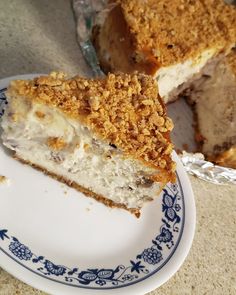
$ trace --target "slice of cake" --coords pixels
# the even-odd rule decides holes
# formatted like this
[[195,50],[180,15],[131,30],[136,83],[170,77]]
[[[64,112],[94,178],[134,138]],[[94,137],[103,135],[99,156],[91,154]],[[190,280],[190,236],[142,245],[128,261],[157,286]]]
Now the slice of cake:
[[141,74],[109,74],[106,78],[96,79],[88,79],[77,77],[70,79],[65,79],[64,75],[59,73],[53,73],[48,76],[42,76],[31,81],[18,80],[11,82],[7,92],[8,105],[1,124],[3,129],[2,139],[4,145],[14,151],[17,159],[42,170],[46,173],[90,196],[110,207],[117,207],[126,209],[138,216],[144,203],[157,197],[167,182],[175,180],[175,164],[171,159],[172,146],[170,139],[170,131],[173,127],[171,120],[167,117],[165,108],[158,94],[156,83],[151,77]]
[[197,121],[197,133],[196,138],[200,144],[201,150],[209,160],[221,165],[236,168],[236,50],[234,50],[224,59],[219,61],[216,65],[215,69],[212,73],[205,76],[193,84],[189,100],[193,103]]
[[219,54],[227,54],[235,44],[236,36],[236,7],[227,4],[222,0],[201,0],[189,1],[177,0],[173,1],[159,0],[112,0],[110,4],[110,8],[109,12],[102,22],[94,27],[93,34],[93,40],[101,66],[105,72],[110,71],[121,71],[129,73],[137,71],[152,75],[158,80],[159,93],[165,102],[173,101],[189,84],[195,76],[201,74],[201,69],[215,57]]

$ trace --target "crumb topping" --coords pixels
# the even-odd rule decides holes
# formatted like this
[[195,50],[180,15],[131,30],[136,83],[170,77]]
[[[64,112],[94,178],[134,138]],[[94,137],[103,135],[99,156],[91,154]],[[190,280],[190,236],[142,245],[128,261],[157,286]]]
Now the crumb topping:
[[[97,79],[88,79],[80,77],[75,77],[67,80],[62,73],[56,73],[54,72],[50,75],[37,78],[33,80],[17,80],[12,82],[8,90],[9,91],[25,97],[31,100],[57,108],[67,115],[79,121],[88,127],[100,138],[109,143],[113,144],[122,150],[124,154],[144,161],[148,165],[160,168],[171,173],[175,170],[175,164],[171,159],[171,154],[173,147],[171,143],[169,134],[173,127],[173,123],[166,115],[166,110],[158,94],[156,82],[152,77],[141,74],[108,74],[108,77]],[[55,148],[61,147],[61,141],[57,138],[51,138],[48,143]]]
[[5,182],[7,178],[4,176],[0,175],[0,183],[4,183]]
[[162,65],[166,66],[186,60],[192,57],[194,58],[204,50],[212,48],[221,49],[231,47],[235,43],[236,37],[236,10],[235,6],[226,4],[223,0],[177,0],[173,1],[159,0],[112,0],[120,5],[129,28],[132,35],[132,39],[137,51],[137,59],[141,53],[145,53],[146,57],[155,57],[156,61]]
[[9,184],[9,180],[6,176],[0,175],[0,184]]

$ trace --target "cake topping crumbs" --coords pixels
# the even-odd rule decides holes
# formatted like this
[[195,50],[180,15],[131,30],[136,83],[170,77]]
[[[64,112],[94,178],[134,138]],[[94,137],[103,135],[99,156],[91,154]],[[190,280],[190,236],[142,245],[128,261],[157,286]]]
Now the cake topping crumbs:
[[220,48],[230,46],[235,43],[236,37],[236,8],[232,5],[226,4],[224,0],[177,0],[173,1],[159,0],[112,0],[120,6],[126,22],[132,36],[132,45],[136,48],[135,57],[138,63],[138,56],[143,61],[142,52],[148,57],[154,56],[159,64],[166,66],[180,62],[196,56],[204,50],[211,48]]
[[2,183],[6,181],[6,177],[1,175],[0,176],[0,183]]
[[0,175],[0,184],[8,184],[9,182],[9,180],[6,176]]
[[[141,74],[108,74],[108,77],[97,79],[87,79],[79,77],[75,77],[70,79],[64,79],[64,75],[54,73],[50,75],[36,78],[32,81],[13,81],[8,90],[10,92],[15,92],[29,99],[55,107],[67,115],[79,121],[93,131],[97,137],[104,140],[122,150],[124,154],[144,161],[149,165],[165,169],[167,171],[174,171],[174,164],[171,158],[172,147],[169,134],[173,127],[172,121],[166,115],[166,110],[164,105],[158,94],[157,83],[152,77]],[[47,143],[52,149],[57,150],[64,148],[66,144],[62,138],[49,138]]]

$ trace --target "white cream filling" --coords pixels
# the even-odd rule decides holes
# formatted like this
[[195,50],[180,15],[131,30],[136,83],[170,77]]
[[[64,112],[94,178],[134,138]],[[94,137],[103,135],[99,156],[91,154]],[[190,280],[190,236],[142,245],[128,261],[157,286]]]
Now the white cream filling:
[[[17,108],[13,102],[16,98],[8,98],[9,103],[7,111],[3,117],[2,126],[4,132],[2,136],[4,145],[13,150],[15,150],[18,156],[23,159],[44,168],[48,171],[54,173],[78,184],[117,203],[125,204],[129,208],[138,208],[142,207],[143,203],[156,197],[160,190],[160,184],[149,181],[147,177],[157,172],[150,168],[145,167],[138,161],[123,157],[119,150],[102,141],[97,140],[86,127],[71,119],[66,118],[63,114],[59,112],[38,104],[30,105],[25,103],[24,99],[17,99]],[[61,137],[66,144],[66,147],[59,151],[53,150],[46,144],[48,137]],[[40,118],[36,116],[36,111],[46,114],[44,118]],[[17,120],[15,123],[12,118],[15,113]],[[19,103],[27,106],[19,106]]]
[[183,63],[161,68],[157,71],[156,75],[156,79],[158,84],[159,92],[160,96],[164,99],[165,103],[167,103],[169,98],[169,94],[179,86],[184,83],[188,81],[192,76],[200,72],[205,65],[208,61],[210,59],[215,55],[216,49],[210,49],[212,50],[207,50],[202,53],[197,59],[193,60],[188,60]]

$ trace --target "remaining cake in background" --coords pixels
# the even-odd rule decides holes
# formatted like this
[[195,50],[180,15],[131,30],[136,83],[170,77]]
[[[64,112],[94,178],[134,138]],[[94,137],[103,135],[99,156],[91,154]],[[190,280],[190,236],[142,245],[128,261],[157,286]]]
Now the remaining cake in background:
[[53,73],[48,76],[42,76],[33,80],[20,80],[12,81],[7,92],[8,105],[1,123],[3,130],[2,138],[4,145],[15,152],[15,157],[24,162],[38,168],[77,189],[111,207],[118,207],[126,209],[138,216],[144,203],[157,197],[167,182],[175,180],[175,163],[171,160],[172,146],[170,139],[170,132],[173,127],[171,120],[166,116],[166,110],[158,94],[156,82],[149,76],[141,74],[110,74],[106,77],[99,79],[88,79],[77,77],[70,79],[65,79],[63,74]]
[[110,10],[102,24],[95,25],[93,32],[93,40],[101,66],[105,72],[110,71],[120,71],[131,73],[136,70],[151,75],[157,79],[160,95],[166,103],[175,100],[182,91],[188,87],[192,80],[201,75],[202,68],[219,54],[223,55],[228,54],[231,48],[235,45],[236,35],[236,7],[227,4],[222,0],[201,0],[192,1],[188,0],[184,1],[180,0],[171,1],[161,0],[114,0],[110,2]]
[[214,71],[208,75],[206,75],[194,83],[188,96],[189,101],[193,104],[197,120],[196,137],[197,141],[199,142],[202,153],[206,155],[207,159],[220,165],[229,167],[236,168],[236,50],[232,50],[231,54],[222,60],[219,60],[215,67]]

